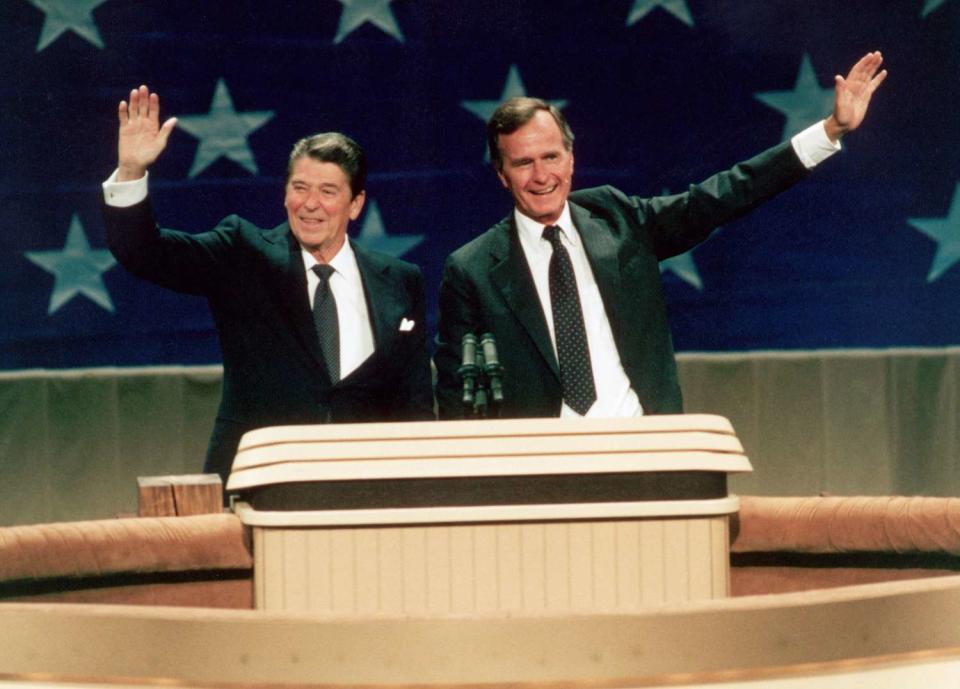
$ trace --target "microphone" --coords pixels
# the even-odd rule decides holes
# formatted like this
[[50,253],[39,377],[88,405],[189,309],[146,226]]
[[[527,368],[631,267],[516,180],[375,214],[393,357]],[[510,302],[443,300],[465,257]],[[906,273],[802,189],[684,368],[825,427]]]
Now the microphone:
[[463,406],[473,406],[475,399],[476,380],[481,371],[477,364],[477,340],[475,335],[467,332],[462,339],[462,354],[461,359],[462,363],[456,373],[463,381],[462,402]]
[[481,345],[484,359],[483,370],[489,382],[490,391],[494,402],[498,404],[503,401],[502,379],[503,367],[499,361],[495,338],[492,333],[484,333],[481,338]]

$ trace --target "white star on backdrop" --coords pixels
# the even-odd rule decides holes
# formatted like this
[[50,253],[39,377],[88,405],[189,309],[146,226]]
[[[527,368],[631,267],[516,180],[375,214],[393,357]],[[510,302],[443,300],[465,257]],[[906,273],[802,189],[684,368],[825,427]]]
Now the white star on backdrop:
[[187,115],[178,117],[178,126],[200,140],[189,174],[191,178],[196,176],[222,156],[234,161],[253,174],[257,174],[258,169],[247,140],[248,135],[271,119],[274,115],[274,111],[252,111],[237,113],[224,80],[222,77],[217,83],[209,112],[205,115]]
[[926,278],[927,284],[935,281],[960,260],[960,182],[955,189],[948,215],[943,218],[909,218],[907,222],[916,229],[934,240],[938,245],[933,261]]
[[363,248],[380,252],[399,258],[423,241],[425,235],[387,235],[382,218],[376,202],[371,200],[368,206],[360,232],[354,241]]
[[660,262],[660,272],[663,274],[668,271],[673,273],[680,279],[700,291],[703,291],[703,284],[697,267],[694,261],[691,250],[685,253],[664,260]]
[[64,247],[60,250],[36,251],[24,252],[25,257],[36,265],[55,276],[54,285],[48,308],[48,316],[52,314],[78,294],[85,296],[107,311],[114,312],[114,305],[100,275],[114,266],[117,262],[108,250],[91,248],[76,212],[72,217]]
[[[500,104],[509,98],[528,95],[519,73],[518,67],[513,63],[509,69],[503,91],[499,100],[467,100],[461,101],[461,106],[475,115],[486,123]],[[547,100],[548,103],[560,109],[565,108],[567,100]],[[485,160],[489,162],[489,151],[486,151]]]
[[823,88],[819,85],[809,54],[804,54],[793,90],[768,91],[754,94],[755,98],[772,108],[781,112],[787,117],[781,140],[785,140],[810,125],[826,117],[832,111],[834,96],[833,87]]
[[921,12],[921,18],[924,18],[943,4],[948,0],[926,0],[923,8]]
[[334,43],[339,43],[355,30],[368,21],[400,42],[404,43],[404,37],[390,6],[391,0],[339,0],[343,7]]
[[630,26],[636,23],[646,16],[650,12],[659,7],[667,11],[684,23],[692,27],[694,26],[694,21],[689,9],[686,0],[635,0],[626,21],[626,25]]
[[27,0],[35,7],[45,13],[45,17],[39,40],[35,52],[40,52],[67,31],[72,31],[101,50],[104,46],[91,12],[108,0]]

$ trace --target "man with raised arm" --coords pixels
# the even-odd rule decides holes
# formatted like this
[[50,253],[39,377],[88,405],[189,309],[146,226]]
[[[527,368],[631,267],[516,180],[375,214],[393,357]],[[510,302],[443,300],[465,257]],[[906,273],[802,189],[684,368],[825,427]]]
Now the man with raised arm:
[[861,125],[872,95],[886,77],[879,51],[861,57],[846,77],[836,76],[833,114],[787,141],[676,195],[651,198],[632,197],[611,186],[572,191],[573,133],[558,109],[537,98],[512,98],[501,105],[490,118],[487,129],[488,146],[495,172],[514,200],[514,210],[508,217],[452,254],[446,262],[440,293],[436,364],[438,372],[437,395],[441,419],[463,415],[462,386],[457,379],[463,336],[493,333],[504,372],[501,417],[616,416],[682,412],[682,403],[660,278],[659,261],[686,252],[708,237],[715,227],[730,222],[803,179],[811,169],[839,149],[839,138]]
[[359,216],[365,200],[366,159],[361,147],[348,137],[336,132],[316,134],[296,142],[290,154],[284,195],[286,222],[266,231],[233,214],[210,231],[194,234],[158,228],[147,187],[148,169],[165,148],[177,118],[160,123],[158,95],[142,85],[119,104],[118,168],[104,184],[104,213],[109,249],[129,272],[171,290],[206,297],[219,335],[224,367],[222,396],[203,470],[227,477],[242,433],[269,425],[433,419],[433,399],[425,332],[423,280],[420,269],[409,263],[357,247],[347,239],[347,224]]

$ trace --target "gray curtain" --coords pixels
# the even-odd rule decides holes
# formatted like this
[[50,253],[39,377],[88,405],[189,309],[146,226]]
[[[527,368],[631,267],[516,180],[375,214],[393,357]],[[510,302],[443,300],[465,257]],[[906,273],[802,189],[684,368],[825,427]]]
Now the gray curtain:
[[[680,354],[680,375],[687,411],[719,414],[730,418],[753,464],[754,473],[732,479],[733,492],[756,495],[960,495],[960,432],[957,419],[960,378],[960,348],[937,349]],[[199,472],[220,393],[219,366],[60,371],[0,372],[0,524],[6,525],[109,517],[136,512],[136,477]]]

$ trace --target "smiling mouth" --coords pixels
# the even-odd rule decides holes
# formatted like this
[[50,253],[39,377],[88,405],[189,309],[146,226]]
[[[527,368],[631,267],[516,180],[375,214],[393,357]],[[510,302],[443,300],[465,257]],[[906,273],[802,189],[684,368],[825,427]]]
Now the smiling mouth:
[[548,195],[552,193],[556,190],[557,186],[558,185],[554,185],[548,189],[540,190],[531,190],[530,193],[536,196],[543,196]]

